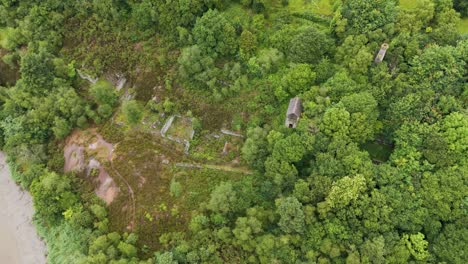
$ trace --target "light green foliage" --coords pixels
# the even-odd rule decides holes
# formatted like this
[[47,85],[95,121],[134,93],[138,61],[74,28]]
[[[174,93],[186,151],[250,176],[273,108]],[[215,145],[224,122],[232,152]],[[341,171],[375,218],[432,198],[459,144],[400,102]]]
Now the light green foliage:
[[170,189],[171,195],[172,195],[177,198],[180,197],[180,196],[182,192],[182,185],[174,179],[173,178],[170,185]]
[[443,121],[442,126],[442,130],[443,136],[447,141],[449,145],[448,146],[449,150],[453,151],[461,155],[467,151],[468,147],[468,117],[464,114],[459,113],[455,112],[446,117]]
[[97,219],[102,220],[106,219],[107,215],[107,213],[106,209],[102,206],[95,204],[93,204],[90,208],[93,213],[97,218]]
[[75,193],[73,193],[70,179],[52,172],[44,172],[40,178],[34,180],[31,186],[31,192],[35,198],[37,197],[34,202],[39,214],[43,216],[48,222],[55,223],[59,221],[63,215],[62,213],[74,206],[78,202],[78,198]]
[[268,142],[266,140],[267,130],[259,127],[255,127],[248,130],[247,135],[247,139],[244,144],[242,148],[242,157],[248,162],[257,168],[262,168],[265,159],[268,153],[267,146]]
[[[373,54],[371,53],[366,45],[368,43],[368,39],[365,35],[361,34],[362,35],[352,35],[345,38],[343,44],[337,49],[336,58],[342,65],[346,67],[353,76],[358,75],[362,75],[366,74],[369,67],[373,61]],[[355,80],[361,80],[357,79],[355,76]]]
[[177,261],[175,260],[174,259],[172,252],[165,252],[161,254],[156,254],[155,259],[155,264],[177,264]]
[[340,98],[346,95],[352,94],[359,91],[361,87],[354,80],[350,78],[348,71],[339,71],[329,79],[325,82],[324,86],[327,87],[327,93],[331,96],[334,101],[339,101]]
[[257,40],[256,35],[252,34],[249,30],[244,30],[241,35],[240,38],[240,54],[243,59],[246,60],[250,59],[255,53],[256,47],[257,49]]
[[197,45],[192,46],[182,50],[182,53],[178,60],[179,65],[179,73],[184,80],[194,80],[204,85],[206,85],[213,77],[214,73],[214,63],[213,59],[203,54],[201,48]]
[[132,18],[138,30],[145,32],[146,31],[150,31],[155,30],[157,25],[158,19],[158,12],[156,4],[149,0],[145,0],[138,3],[134,3],[132,10]]
[[298,172],[295,166],[285,161],[281,160],[277,160],[270,156],[265,162],[265,175],[272,179],[275,184],[279,186],[285,186],[292,185],[296,179]]
[[97,83],[91,86],[89,92],[94,101],[98,104],[97,113],[104,118],[108,118],[112,115],[113,109],[117,102],[118,98],[115,88],[111,84],[110,82],[103,80],[99,80]]
[[283,54],[276,49],[266,49],[260,51],[258,56],[251,58],[248,62],[248,71],[251,75],[259,77],[264,76],[268,73],[275,72],[277,69],[279,64],[284,58]]
[[339,180],[332,185],[330,192],[326,198],[326,202],[327,206],[331,209],[336,208],[342,208],[357,200],[362,192],[366,190],[366,181],[363,175],[358,175],[351,177],[347,176]]
[[463,82],[459,82],[467,72],[465,65],[467,63],[460,52],[461,50],[451,46],[445,47],[433,46],[424,50],[421,56],[417,56],[412,63],[411,75],[414,85],[420,87],[420,89],[432,89],[439,93],[442,92],[456,96],[460,95],[463,89]]
[[423,29],[425,30],[428,26],[430,21],[434,18],[435,10],[435,6],[433,0],[421,0],[417,1],[412,1],[410,2],[416,6],[409,9],[404,9],[400,11],[398,20],[397,25],[398,30],[406,32],[416,33]]
[[110,82],[109,82],[105,80],[99,80],[97,83],[92,85],[89,90],[91,96],[96,103],[100,105],[108,105],[112,107],[117,103],[118,97],[115,89]]
[[352,95],[343,97],[340,102],[344,105],[344,107],[350,114],[350,126],[349,130],[350,136],[355,142],[362,143],[373,138],[376,133],[380,128],[380,124],[377,119],[379,113],[377,107],[377,103],[373,97],[368,93],[357,93]]
[[433,28],[430,32],[431,37],[436,41],[442,44],[450,44],[454,45],[459,38],[457,26],[460,21],[459,15],[453,8],[453,1],[449,0],[441,0],[439,1],[435,1],[435,19]]
[[194,39],[197,44],[203,51],[212,56],[221,55],[219,56],[233,55],[237,50],[237,41],[235,35],[235,29],[224,16],[215,10],[208,10],[202,17],[197,20],[193,30]]
[[163,103],[163,108],[165,113],[172,113],[175,107],[175,104],[172,102],[171,102],[169,98],[168,99],[167,97]]
[[237,205],[238,199],[236,192],[233,188],[232,184],[229,182],[225,182],[215,188],[211,195],[211,197],[208,203],[208,209],[213,210],[211,211],[225,213],[234,212]]
[[286,73],[282,79],[282,85],[283,89],[287,91],[294,96],[306,91],[310,89],[316,78],[316,74],[312,71],[310,66],[307,64],[299,64],[294,66]]
[[[385,1],[363,0],[355,0],[353,1],[343,1],[339,11],[342,17],[338,19],[335,23],[339,25],[342,22],[345,26],[345,31],[347,35],[364,34],[383,27],[392,23],[395,21],[397,12],[395,1]],[[338,29],[336,33],[342,33]]]
[[346,138],[349,133],[349,127],[351,123],[350,118],[350,113],[342,107],[332,107],[327,110],[324,115],[320,127],[324,134],[330,137],[342,138]]
[[136,257],[137,253],[137,248],[133,245],[120,241],[117,247],[119,250],[123,255],[124,256],[129,258]]
[[236,221],[236,226],[232,231],[234,236],[237,240],[236,244],[240,245],[244,250],[249,251],[253,251],[256,245],[255,240],[255,236],[262,232],[262,226],[261,222],[254,217],[239,217]]
[[418,234],[414,234],[408,235],[409,234],[404,234],[402,238],[405,241],[406,245],[410,252],[416,260],[423,260],[427,259],[430,255],[428,251],[427,252],[428,242],[424,240],[424,234],[420,233],[416,233]]
[[293,195],[302,203],[307,203],[311,201],[312,192],[310,188],[310,184],[307,182],[301,179],[300,179],[295,183]]
[[306,150],[302,142],[301,137],[297,134],[293,134],[277,141],[274,146],[272,156],[278,160],[281,160],[289,162],[296,162],[300,160],[303,156],[305,154]]
[[383,236],[379,236],[371,240],[366,240],[363,245],[360,251],[361,253],[361,258],[364,262],[377,263],[384,263],[386,258],[385,257],[385,240]]
[[139,123],[143,115],[143,108],[136,100],[125,101],[122,107],[122,111],[128,123],[132,125],[135,125]]
[[305,217],[303,212],[301,203],[297,199],[293,197],[286,197],[288,198],[283,198],[275,201],[277,208],[277,212],[280,216],[280,220],[279,220],[278,224],[283,232],[288,233],[300,233],[304,232],[305,225],[304,218]]
[[292,39],[288,49],[289,50],[288,54],[292,62],[303,63],[309,63],[313,64],[318,62],[323,56],[330,54],[333,44],[332,40],[325,34],[312,27],[309,27],[302,30]]

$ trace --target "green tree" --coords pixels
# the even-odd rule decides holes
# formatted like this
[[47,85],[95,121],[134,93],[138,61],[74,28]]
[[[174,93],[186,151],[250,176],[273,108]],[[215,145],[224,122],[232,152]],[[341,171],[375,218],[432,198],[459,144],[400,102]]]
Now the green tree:
[[340,102],[344,105],[344,107],[350,114],[350,123],[349,132],[350,136],[355,142],[362,143],[367,140],[372,139],[380,127],[380,123],[377,120],[379,113],[377,107],[377,103],[371,94],[366,92],[362,93],[358,93],[351,95],[343,97]]
[[206,87],[208,82],[214,79],[216,73],[214,65],[214,62],[212,58],[203,54],[201,48],[197,45],[196,45],[183,49],[181,54],[178,60],[179,66],[179,73],[183,80],[187,81],[196,81],[199,86]]
[[272,157],[278,160],[289,162],[296,162],[300,161],[305,154],[306,150],[302,141],[301,137],[297,134],[293,134],[282,139],[281,139],[275,143],[272,154]]
[[47,52],[44,48],[40,48],[39,52],[31,50],[23,55],[20,62],[21,68],[20,70],[21,74],[20,86],[24,89],[33,93],[33,94],[44,93],[52,87],[53,76],[55,67],[54,67],[51,54]]
[[122,107],[122,112],[126,119],[128,123],[134,125],[138,123],[141,119],[143,115],[143,108],[136,100],[125,101]]
[[78,197],[72,191],[72,186],[69,177],[61,176],[55,173],[45,171],[39,178],[34,180],[31,186],[31,192],[34,198],[34,205],[37,210],[37,213],[43,217],[44,221],[48,222],[52,224],[57,224],[62,217],[63,212],[73,207],[78,201]]
[[385,263],[385,240],[383,236],[379,236],[371,240],[366,240],[363,244],[360,251],[361,253],[361,259],[363,262],[376,263]]
[[223,15],[216,10],[209,9],[201,18],[198,18],[192,32],[196,43],[202,50],[211,56],[221,55],[219,56],[233,55],[237,50],[237,41],[235,29]]
[[327,110],[323,116],[322,123],[321,121],[320,127],[321,131],[326,135],[330,137],[334,137],[342,139],[347,137],[349,134],[349,126],[351,125],[350,116],[349,112],[342,107],[336,106]]
[[288,55],[293,62],[302,63],[307,63],[314,64],[320,61],[321,58],[326,55],[330,55],[334,46],[331,38],[325,34],[319,31],[313,27],[307,27],[292,39],[289,47],[289,51]]
[[424,234],[420,233],[416,233],[418,234],[414,234],[408,235],[409,234],[404,234],[402,238],[406,243],[406,245],[410,252],[416,260],[422,260],[420,261],[427,259],[430,255],[431,254],[427,251],[428,243],[428,242],[424,240]]
[[229,182],[224,182],[216,187],[211,194],[208,204],[207,208],[215,212],[220,212],[226,214],[231,212],[235,212],[238,202],[238,198],[236,192],[233,188],[233,185]]
[[455,0],[453,1],[454,9],[457,11],[464,17],[467,17],[468,15],[468,2],[461,0]]
[[165,252],[161,254],[156,254],[155,257],[155,264],[175,264],[179,263],[175,260],[172,252]]
[[296,95],[306,91],[310,89],[316,79],[316,75],[308,64],[297,64],[290,68],[287,72],[282,79],[282,87],[292,95]]
[[241,150],[243,159],[250,163],[255,168],[259,169],[263,169],[264,162],[268,154],[267,145],[269,144],[266,140],[267,130],[260,127],[257,127],[248,129],[247,134],[247,138]]
[[346,176],[332,184],[332,186],[328,195],[326,199],[326,204],[330,209],[337,208],[343,208],[348,205],[352,202],[357,200],[361,194],[366,190],[366,181],[363,175],[357,175],[353,177]]
[[305,218],[301,203],[294,197],[289,197],[276,200],[275,203],[277,207],[277,212],[280,216],[280,220],[279,220],[278,224],[282,231],[286,233],[303,233],[305,229]]
[[343,24],[347,35],[354,35],[367,33],[383,27],[396,21],[397,10],[395,1],[385,1],[363,0],[355,0],[353,1],[343,1],[335,18],[335,30],[338,34],[342,32],[338,26]]
[[247,30],[245,30],[241,33],[240,38],[240,54],[243,59],[246,60],[250,59],[251,57],[255,55],[255,53],[257,46],[257,39],[256,35]]
[[112,107],[114,107],[118,101],[118,96],[116,92],[116,90],[112,85],[111,83],[105,80],[100,80],[95,83],[96,84],[91,85],[89,91],[92,98],[97,104],[102,105],[108,105]]
[[256,243],[255,242],[255,236],[262,232],[262,223],[254,217],[239,217],[236,221],[236,225],[232,232],[236,240],[235,244],[239,245],[243,249],[247,251],[254,251]]

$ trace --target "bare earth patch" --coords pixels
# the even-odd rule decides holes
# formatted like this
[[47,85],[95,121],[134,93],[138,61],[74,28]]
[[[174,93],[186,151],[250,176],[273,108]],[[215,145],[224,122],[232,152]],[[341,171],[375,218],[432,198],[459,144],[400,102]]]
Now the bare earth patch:
[[91,177],[93,181],[97,184],[95,191],[96,195],[105,201],[109,205],[117,196],[119,192],[119,188],[113,179],[106,170],[105,166],[101,164],[108,162],[112,162],[112,156],[114,148],[113,144],[105,141],[101,135],[97,133],[95,129],[90,129],[83,131],[76,131],[70,135],[66,142],[64,150],[65,163],[64,170],[66,172],[74,171],[72,172],[82,173],[86,172],[86,177]]

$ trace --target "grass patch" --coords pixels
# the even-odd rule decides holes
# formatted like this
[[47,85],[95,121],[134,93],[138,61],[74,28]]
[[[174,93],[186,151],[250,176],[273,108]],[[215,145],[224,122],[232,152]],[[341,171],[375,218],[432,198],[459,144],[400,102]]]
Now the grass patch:
[[167,132],[167,135],[172,136],[172,137],[184,140],[189,140],[193,130],[192,126],[192,122],[188,118],[184,117],[180,117],[176,116],[172,124]]
[[458,27],[458,31],[462,34],[468,34],[468,18],[465,18],[461,19],[459,24]]
[[415,0],[400,0],[399,3],[400,7],[404,8],[405,9],[412,9],[416,8],[417,4],[417,1]]
[[[244,139],[236,137],[223,134],[219,132],[213,133],[209,131],[202,131],[192,142],[190,153],[195,160],[200,163],[204,163],[209,162],[213,164],[221,164],[232,163],[236,159],[240,160],[240,149],[243,143]],[[228,145],[227,153],[222,154],[224,146],[227,141]]]
[[329,0],[315,0],[307,1],[307,2],[303,0],[290,0],[289,3],[288,7],[291,12],[297,12],[310,11],[314,13],[327,16],[332,15],[333,11],[332,10],[332,5],[331,5]]

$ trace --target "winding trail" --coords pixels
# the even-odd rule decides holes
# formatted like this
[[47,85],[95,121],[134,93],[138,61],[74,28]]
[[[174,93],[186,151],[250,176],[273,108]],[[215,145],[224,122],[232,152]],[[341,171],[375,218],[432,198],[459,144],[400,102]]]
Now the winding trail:
[[132,188],[128,182],[115,168],[112,160],[110,160],[110,163],[112,171],[124,182],[128,189],[129,195],[130,193],[131,203],[131,212],[132,220],[130,221],[132,229],[135,224],[136,214],[136,202],[134,192]]
[[46,249],[45,245],[39,238],[35,228],[31,221],[34,210],[31,196],[26,192],[20,189],[11,178],[11,174],[7,165],[4,153],[0,152],[0,263],[11,264],[42,264],[46,263]]

